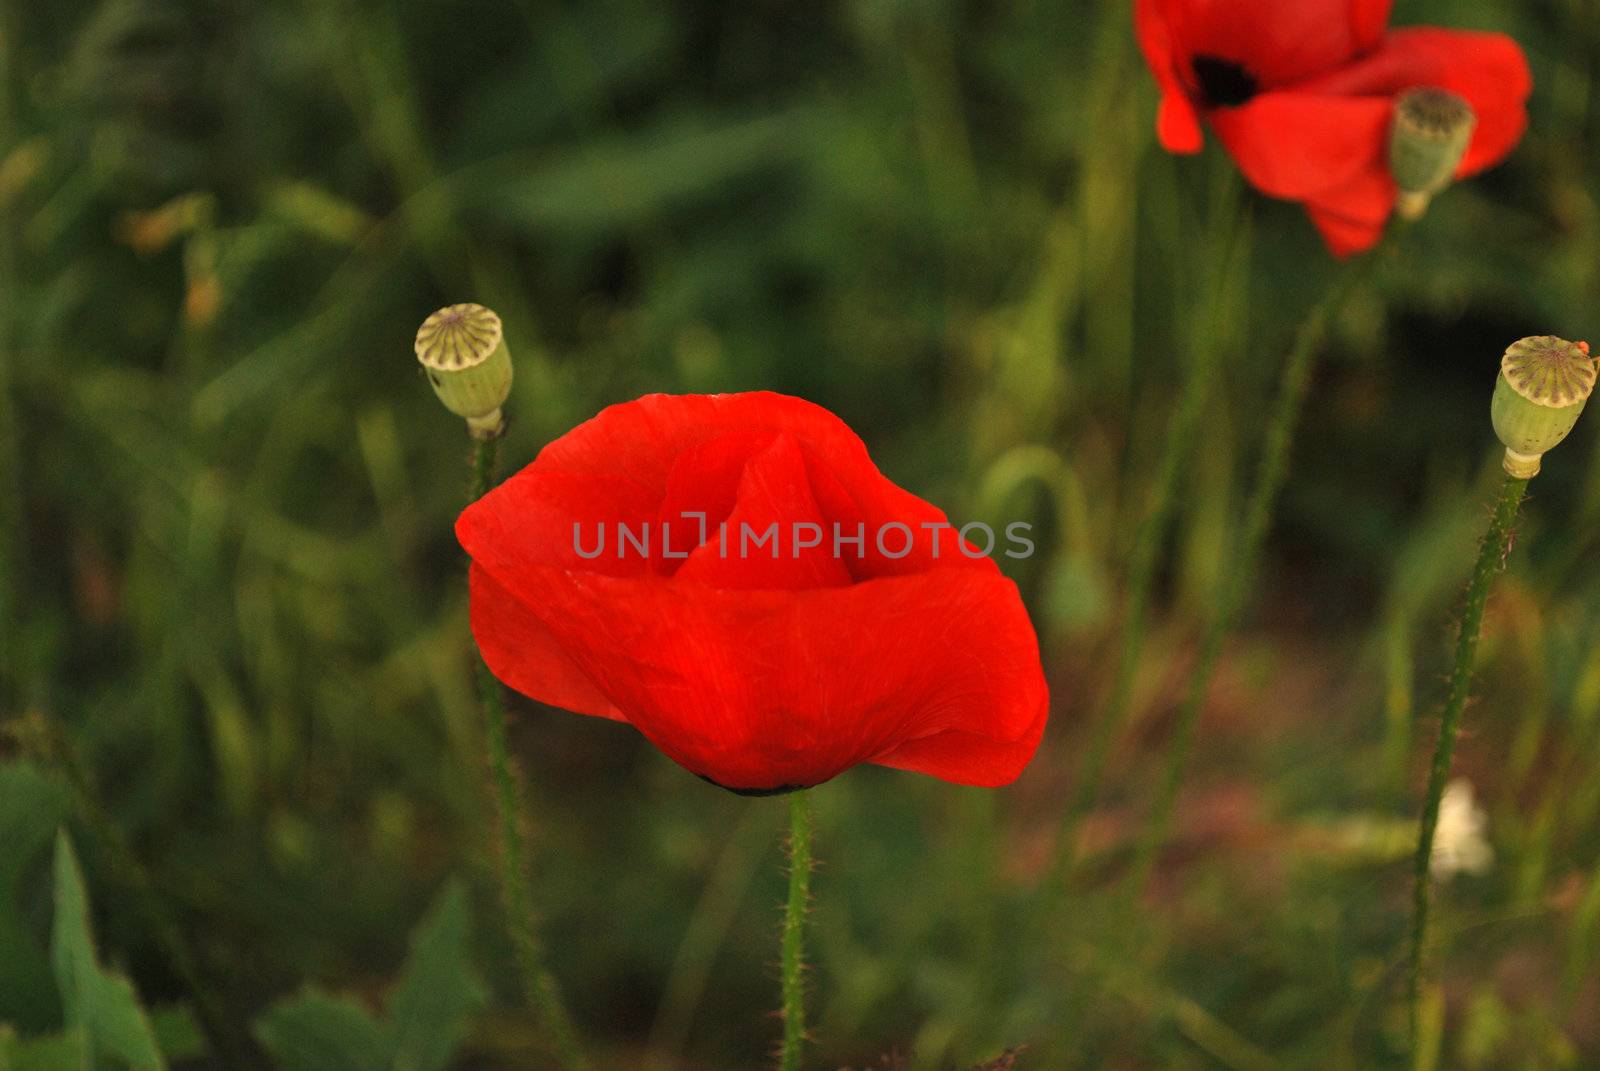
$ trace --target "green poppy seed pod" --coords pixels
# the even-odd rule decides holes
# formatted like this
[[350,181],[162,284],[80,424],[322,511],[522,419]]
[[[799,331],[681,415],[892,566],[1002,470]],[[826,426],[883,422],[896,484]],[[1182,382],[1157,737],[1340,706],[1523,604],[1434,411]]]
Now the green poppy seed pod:
[[472,302],[443,307],[425,320],[416,334],[415,352],[441,402],[454,413],[465,418],[473,437],[487,439],[497,437],[505,425],[500,407],[510,393],[513,370],[500,319],[493,311]]
[[1396,102],[1390,142],[1390,170],[1399,188],[1397,210],[1403,218],[1416,219],[1424,213],[1433,195],[1448,186],[1469,146],[1476,123],[1476,116],[1470,104],[1461,96],[1439,88],[1426,87],[1410,90],[1400,95]]
[[1560,443],[1572,430],[1597,382],[1596,361],[1590,357],[1586,343],[1574,343],[1552,336],[1537,336],[1522,339],[1506,349],[1490,408],[1495,434],[1506,447],[1504,469],[1512,477],[1527,479],[1539,473],[1541,455]]

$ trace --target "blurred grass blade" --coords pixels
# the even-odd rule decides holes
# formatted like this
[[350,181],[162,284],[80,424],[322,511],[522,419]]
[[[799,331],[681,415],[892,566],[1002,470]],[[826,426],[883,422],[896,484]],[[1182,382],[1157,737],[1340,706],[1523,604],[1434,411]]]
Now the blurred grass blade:
[[816,109],[793,108],[773,114],[749,118],[687,118],[667,121],[644,133],[608,137],[534,161],[523,158],[485,168],[461,179],[459,195],[463,210],[506,225],[585,229],[635,226],[693,199],[706,196],[732,180],[771,171],[777,165],[799,159],[807,153],[820,116]]
[[1412,1071],[1436,1071],[1440,1066],[1444,1039],[1445,997],[1443,989],[1435,984],[1425,988],[1418,1012],[1418,1030],[1413,1060]]

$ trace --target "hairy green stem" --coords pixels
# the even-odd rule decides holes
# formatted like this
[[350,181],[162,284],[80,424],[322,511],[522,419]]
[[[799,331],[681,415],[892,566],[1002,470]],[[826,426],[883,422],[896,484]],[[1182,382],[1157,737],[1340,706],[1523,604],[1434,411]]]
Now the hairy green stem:
[[1491,521],[1482,541],[1462,611],[1449,684],[1422,808],[1417,846],[1413,861],[1413,921],[1411,933],[1408,991],[1411,1049],[1416,1052],[1426,939],[1431,895],[1430,866],[1441,800],[1450,770],[1461,716],[1469,695],[1473,667],[1487,599],[1496,576],[1502,569],[1509,552],[1515,524],[1528,481],[1508,476],[1504,481]]
[[[568,1071],[584,1071],[588,1066],[579,1044],[576,1030],[553,976],[545,965],[534,923],[532,896],[526,869],[526,851],[521,822],[521,790],[509,748],[506,712],[501,685],[479,656],[477,668],[485,744],[493,785],[498,841],[496,860],[506,921],[525,996],[543,1020],[552,1037],[558,1057]],[[499,438],[477,440],[474,455],[471,500],[481,498],[493,484]]]
[[472,481],[469,491],[469,500],[474,502],[486,495],[493,485],[497,464],[499,437],[495,437],[475,440],[472,471]]
[[811,848],[812,820],[805,790],[798,790],[789,795],[790,829],[788,841],[789,883],[781,937],[781,954],[783,1035],[779,1058],[779,1071],[799,1071],[806,1033],[804,1001],[804,924],[809,902],[809,881],[812,864]]
[[1339,279],[1301,323],[1283,367],[1277,395],[1269,418],[1252,490],[1232,560],[1228,563],[1214,611],[1203,632],[1198,659],[1176,720],[1172,741],[1168,748],[1156,801],[1137,848],[1129,879],[1135,891],[1145,886],[1167,837],[1175,802],[1190,752],[1198,718],[1224,648],[1254,583],[1255,567],[1286,477],[1293,438],[1303,408],[1315,361],[1333,318],[1370,271],[1378,256],[1374,252],[1346,265]]

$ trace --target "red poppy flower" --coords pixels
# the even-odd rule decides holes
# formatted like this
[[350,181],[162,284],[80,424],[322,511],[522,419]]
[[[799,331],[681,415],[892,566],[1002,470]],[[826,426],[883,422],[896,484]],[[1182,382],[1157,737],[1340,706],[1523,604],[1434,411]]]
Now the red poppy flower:
[[876,469],[860,439],[832,413],[799,399],[767,392],[716,396],[650,396],[610,408],[547,446],[529,466],[465,510],[455,528],[470,557],[471,627],[490,670],[510,687],[547,704],[630,723],[681,766],[727,788],[756,792],[813,785],[866,761],[959,783],[992,786],[1013,781],[1034,754],[1046,721],[1048,701],[1035,634],[1015,587],[975,543],[965,543],[940,510],[897,487]]
[[1267,195],[1304,203],[1332,252],[1342,256],[1374,246],[1394,205],[1397,191],[1387,168],[1387,147],[1395,97],[1410,88],[1438,87],[1460,95],[1472,105],[1478,119],[1472,142],[1456,173],[1458,178],[1482,171],[1508,155],[1526,127],[1525,103],[1531,91],[1531,76],[1521,49],[1506,35],[1423,28],[1386,31],[1390,0],[1136,0],[1135,21],[1140,45],[1162,91],[1157,130],[1162,146],[1175,153],[1195,153],[1202,147],[1201,117],[1206,119],[1249,181]]

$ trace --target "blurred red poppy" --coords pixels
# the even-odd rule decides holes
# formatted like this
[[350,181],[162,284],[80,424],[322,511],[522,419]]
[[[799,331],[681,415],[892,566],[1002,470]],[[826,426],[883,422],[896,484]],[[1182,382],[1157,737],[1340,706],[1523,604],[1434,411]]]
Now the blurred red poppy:
[[1303,203],[1333,253],[1342,256],[1374,246],[1394,205],[1397,191],[1387,168],[1387,145],[1395,97],[1408,89],[1427,86],[1448,90],[1468,100],[1478,118],[1472,142],[1456,173],[1458,178],[1480,172],[1506,157],[1526,127],[1525,105],[1533,83],[1520,46],[1504,35],[1429,28],[1386,30],[1391,0],[1136,0],[1135,21],[1140,45],[1162,91],[1157,133],[1164,148],[1176,153],[1196,153],[1202,146],[1201,118],[1205,118],[1249,181],[1267,195]]
[[1037,750],[1049,702],[1035,634],[1014,584],[951,527],[941,511],[894,485],[876,469],[860,439],[832,413],[805,401],[769,392],[713,396],[651,396],[609,408],[544,448],[533,463],[464,511],[455,530],[471,558],[471,625],[486,662],[500,680],[534,699],[577,712],[627,721],[688,770],[735,791],[768,791],[817,784],[859,763],[878,763],[965,784],[995,786],[1014,780]]

